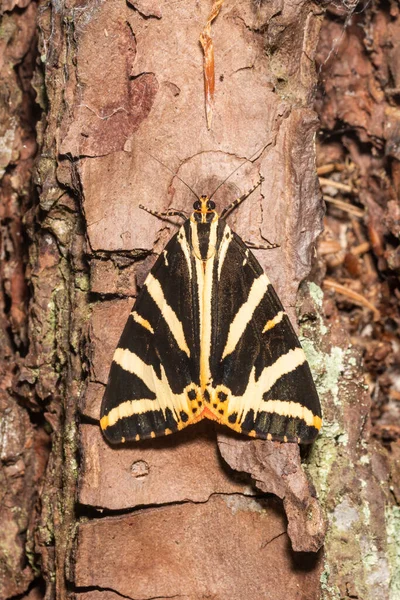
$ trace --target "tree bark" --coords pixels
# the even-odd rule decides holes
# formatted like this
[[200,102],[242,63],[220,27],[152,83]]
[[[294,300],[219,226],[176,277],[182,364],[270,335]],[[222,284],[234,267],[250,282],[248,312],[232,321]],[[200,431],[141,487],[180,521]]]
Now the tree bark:
[[[0,581],[6,597],[25,593],[42,597],[35,575],[44,578],[46,599],[107,600],[147,598],[231,599],[265,598],[315,600],[319,598],[393,599],[396,548],[394,538],[399,516],[390,502],[390,464],[384,450],[370,439],[368,421],[370,402],[363,382],[360,352],[352,346],[331,298],[323,301],[321,264],[313,264],[315,241],[322,228],[322,207],[315,167],[315,138],[318,122],[313,106],[317,76],[314,61],[323,15],[321,5],[309,0],[278,2],[226,1],[212,26],[216,69],[215,103],[212,130],[207,130],[203,86],[203,60],[199,37],[211,8],[211,2],[152,0],[39,3],[39,55],[34,84],[43,119],[36,124],[40,151],[35,177],[38,199],[17,209],[17,218],[27,211],[25,230],[29,236],[29,289],[12,293],[3,285],[0,301],[3,356],[2,414],[13,414],[12,431],[22,431],[17,444],[3,455],[1,476],[13,481],[15,469],[24,472],[15,489],[8,484],[1,520],[10,523],[5,548],[13,548],[13,562],[0,561]],[[278,242],[278,250],[254,251],[299,330],[323,404],[324,429],[312,449],[301,454],[297,446],[241,439],[206,422],[169,437],[115,449],[103,441],[98,424],[99,409],[111,358],[134,299],[156,257],[177,228],[139,210],[139,203],[159,211],[172,207],[190,212],[193,198],[182,179],[199,194],[209,194],[228,177],[215,196],[218,211],[254,185],[263,176],[264,182],[230,218],[231,227],[245,240]],[[20,523],[9,506],[22,498],[21,481],[27,490],[23,507],[26,517]],[[36,6],[25,2],[9,19],[24,19]],[[16,311],[17,301],[30,295],[29,308]],[[13,164],[5,161],[4,190]],[[35,465],[34,473],[21,467],[20,459]],[[37,491],[41,497],[36,511],[32,510]],[[26,542],[30,563],[23,557]],[[49,431],[53,445],[48,457]]]
[[[375,307],[374,311],[347,306],[345,297],[337,295],[336,300],[343,309],[336,314],[332,292],[325,294],[326,313],[332,347],[327,360],[340,376],[337,387],[330,382],[334,401],[325,411],[325,444],[314,448],[313,480],[329,517],[329,525],[325,548],[325,568],[321,578],[323,597],[378,598],[393,600],[400,594],[398,461],[399,453],[399,403],[390,398],[396,391],[392,383],[399,375],[399,361],[395,349],[398,344],[398,265],[395,258],[398,254],[399,218],[399,157],[398,146],[400,121],[398,108],[400,72],[399,53],[400,13],[398,3],[376,1],[370,3],[330,6],[321,31],[317,57],[320,85],[316,106],[321,120],[319,164],[338,163],[351,165],[351,193],[342,198],[362,209],[360,218],[350,216],[348,232],[359,243],[365,240],[370,249],[359,265],[344,258],[344,263],[332,268],[327,259],[323,269],[351,291],[356,289]],[[344,212],[335,213],[330,202],[326,224],[326,233],[345,226]],[[387,334],[392,320],[396,323],[392,336]],[[322,193],[327,194],[328,187],[325,182]]]
[[[67,186],[71,163],[80,186],[86,229],[92,293],[104,302],[93,302],[90,324],[91,360],[82,410],[86,423],[82,426],[79,503],[92,518],[78,527],[72,580],[79,597],[124,595],[130,598],[165,597],[256,597],[273,587],[275,599],[301,592],[303,598],[317,598],[321,556],[310,554],[303,566],[289,545],[282,504],[259,494],[272,491],[284,500],[292,546],[298,551],[317,551],[322,544],[325,525],[318,505],[302,472],[297,446],[284,447],[277,462],[278,448],[271,443],[242,443],[222,431],[217,439],[210,423],[171,438],[120,449],[109,447],[101,437],[96,421],[112,353],[131,307],[131,298],[175,228],[139,211],[140,202],[160,212],[170,206],[189,211],[193,200],[180,178],[200,193],[210,193],[231,174],[214,198],[222,207],[264,177],[263,185],[231,220],[239,235],[256,242],[261,237],[280,241],[280,250],[258,254],[293,317],[298,284],[309,271],[312,245],[321,227],[321,207],[315,174],[313,141],[317,122],[310,105],[315,74],[312,58],[322,14],[313,3],[287,4],[278,18],[275,6],[257,8],[248,0],[231,6],[226,4],[213,25],[217,84],[212,131],[206,130],[201,49],[197,38],[212,6],[150,2],[111,3],[95,5],[82,16],[75,10],[71,65],[77,64],[64,86],[68,105],[60,123],[58,152],[66,157],[62,178]],[[265,466],[256,486],[250,484],[256,467]],[[249,476],[237,479],[228,466]],[[280,573],[281,586],[276,583],[274,573]],[[239,451],[244,462],[236,465]],[[218,455],[216,439],[225,461]]]
[[27,259],[27,230],[32,220],[31,176],[36,149],[35,130],[36,114],[33,90],[31,86],[37,51],[36,6],[34,2],[4,1],[1,10],[0,56],[1,60],[0,89],[0,321],[0,598],[20,597],[28,588],[36,589],[37,573],[33,535],[37,514],[38,487],[45,470],[49,452],[50,440],[48,432],[42,427],[41,407],[36,395],[24,396],[13,384],[29,347],[28,324],[28,301],[29,291],[25,274]]

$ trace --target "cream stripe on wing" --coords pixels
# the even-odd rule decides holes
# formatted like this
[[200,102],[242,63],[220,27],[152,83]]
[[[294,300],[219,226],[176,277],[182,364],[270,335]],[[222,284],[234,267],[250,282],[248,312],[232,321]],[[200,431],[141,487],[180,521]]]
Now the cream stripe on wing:
[[137,375],[155,395],[155,399],[142,398],[142,399],[127,400],[111,410],[108,414],[102,417],[100,423],[103,430],[115,424],[118,420],[139,414],[161,410],[165,418],[167,408],[173,411],[179,429],[180,413],[183,409],[189,415],[190,411],[186,390],[179,394],[174,394],[171,389],[164,368],[160,364],[161,378],[158,378],[152,366],[145,363],[136,355],[125,349],[117,349],[113,360],[124,368]]
[[125,370],[134,374],[142,380],[149,390],[150,390],[155,394],[156,388],[154,384],[153,369],[143,361],[138,356],[127,349],[117,348],[112,360]]
[[191,261],[190,250],[185,231],[184,227],[181,227],[180,231],[178,233],[178,243],[179,243],[181,247],[188,267],[189,277],[191,280],[192,278],[192,266]]
[[209,246],[207,250],[207,256],[211,256],[205,262],[204,281],[203,285],[201,302],[202,324],[200,344],[200,384],[203,391],[211,379],[210,362],[212,331],[212,290],[214,268],[215,254],[210,255],[210,248],[215,248],[217,237],[217,230],[218,220],[211,223],[209,237]]
[[141,399],[137,400],[129,400],[122,403],[110,410],[110,412],[101,419],[100,423],[103,430],[113,425],[122,418],[126,418],[138,414],[150,411],[154,411],[157,407],[155,405],[155,401],[151,399]]
[[282,416],[287,416],[293,418],[299,418],[305,421],[308,426],[313,426],[320,429],[323,420],[319,417],[314,415],[311,410],[297,402],[276,400],[263,401],[259,410],[278,414]]
[[145,284],[150,295],[157,305],[160,310],[162,315],[174,337],[180,349],[186,353],[189,358],[190,356],[190,351],[187,345],[184,334],[183,327],[176,314],[166,301],[161,285],[157,279],[150,273],[146,279]]
[[200,254],[197,230],[197,223],[192,220],[190,224],[191,232],[191,242],[193,246],[193,251],[196,274],[196,280],[197,286],[196,286],[198,297],[199,320],[200,342],[200,374],[199,372],[200,380],[200,385],[204,391],[204,387],[207,383],[208,379],[203,383],[204,373],[202,376],[205,366],[203,360],[203,323],[204,319],[203,308],[204,286],[204,276],[203,261],[197,256]]
[[233,235],[228,225],[226,225],[223,232],[223,236],[220,245],[218,257],[218,280],[220,280],[222,268],[223,266],[227,251],[232,240]]
[[264,328],[262,333],[264,333],[273,328],[282,321],[283,317],[284,317],[285,313],[284,311],[279,311],[274,318],[268,321],[267,322]]
[[[197,260],[201,260],[200,261],[202,265],[200,248],[198,235],[197,228],[198,224],[194,221],[191,221],[190,225],[191,237],[191,249],[194,256],[196,260],[196,271],[197,269]],[[208,248],[207,251],[208,253]]]
[[264,368],[256,384],[260,388],[261,396],[270,390],[273,386],[282,376],[295,370],[299,366],[306,362],[306,358],[302,348],[297,348],[289,350],[286,354],[279,357],[271,366]]
[[238,342],[243,334],[248,324],[252,318],[255,310],[261,301],[270,283],[266,275],[262,274],[261,276],[254,280],[247,299],[238,310],[230,326],[228,337],[222,356],[222,360],[234,351]]
[[258,379],[255,378],[255,367],[252,368],[246,389],[242,396],[231,396],[229,400],[229,412],[236,412],[244,418],[249,407],[253,408],[256,413],[262,410],[267,410],[263,407],[268,401],[263,401],[263,395],[269,391],[282,376],[293,371],[307,361],[305,355],[301,348],[290,349],[285,355],[280,357],[271,365],[263,369]]
[[249,254],[250,252],[248,248],[245,252],[245,257],[243,261],[242,266],[245,266],[248,260]]
[[148,320],[145,319],[135,311],[131,311],[131,315],[135,322],[136,322],[145,328],[153,334],[154,334],[154,330]]

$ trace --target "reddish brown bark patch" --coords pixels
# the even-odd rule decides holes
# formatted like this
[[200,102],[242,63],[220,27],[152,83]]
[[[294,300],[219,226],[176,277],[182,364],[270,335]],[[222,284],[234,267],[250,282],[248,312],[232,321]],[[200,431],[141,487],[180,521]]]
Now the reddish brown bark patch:
[[192,428],[178,435],[152,441],[118,447],[110,447],[102,437],[98,426],[87,425],[81,426],[81,445],[83,453],[79,501],[83,504],[115,510],[133,507],[185,501],[205,502],[213,493],[239,493],[253,495],[254,489],[231,475],[227,468],[223,469],[216,443],[212,425]]
[[28,411],[35,405],[34,412],[38,412],[37,398],[31,390],[16,390],[16,381],[29,346],[28,307],[30,292],[27,270],[28,261],[27,230],[31,222],[32,192],[31,176],[36,152],[36,145],[34,93],[31,84],[36,61],[36,29],[37,3],[26,0],[7,0],[1,4],[0,63],[0,264],[0,598],[22,598],[36,578],[33,533],[37,520],[37,496],[46,467],[49,450],[49,438],[40,425],[40,418]]
[[76,49],[76,80],[72,79],[67,85],[66,94],[70,104],[69,111],[65,113],[61,130],[62,140],[59,153],[75,156],[100,156],[123,149],[127,139],[139,126],[151,109],[159,86],[154,73],[146,72],[131,78],[130,74],[136,55],[136,39],[128,20],[129,8],[119,2],[109,1],[105,11],[101,5],[93,5],[85,9],[81,15],[74,18]]
[[319,574],[317,569],[312,569],[313,563],[305,560],[301,568],[289,547],[284,516],[280,508],[272,501],[261,501],[239,495],[226,497],[216,496],[203,504],[186,503],[182,505],[143,511],[125,517],[92,521],[79,527],[75,584],[79,587],[105,588],[108,594],[112,591],[130,598],[163,598],[179,596],[193,600],[206,597],[224,599],[246,600],[271,596],[276,600],[296,599],[300,588],[302,600],[316,600],[320,595],[317,591]]
[[161,3],[157,0],[127,0],[128,5],[137,10],[142,16],[147,17],[154,17],[158,19],[162,18],[162,10],[160,5]]
[[107,381],[112,358],[123,328],[132,308],[132,299],[128,299],[99,303],[94,307],[91,320],[90,336],[92,352],[92,359],[91,363],[92,371],[92,380],[104,383]]

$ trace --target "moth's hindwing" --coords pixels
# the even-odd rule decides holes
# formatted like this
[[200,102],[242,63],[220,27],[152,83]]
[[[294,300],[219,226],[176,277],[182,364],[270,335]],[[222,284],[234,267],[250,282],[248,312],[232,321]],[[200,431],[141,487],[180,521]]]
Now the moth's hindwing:
[[309,443],[314,440],[321,425],[321,414],[319,400],[305,356],[289,320],[276,294],[258,262],[243,242],[222,219],[201,223],[188,219],[160,255],[147,279],[128,320],[114,356],[101,410],[101,427],[108,440],[114,442],[144,439],[174,432],[205,417],[224,424],[238,432],[264,439]]

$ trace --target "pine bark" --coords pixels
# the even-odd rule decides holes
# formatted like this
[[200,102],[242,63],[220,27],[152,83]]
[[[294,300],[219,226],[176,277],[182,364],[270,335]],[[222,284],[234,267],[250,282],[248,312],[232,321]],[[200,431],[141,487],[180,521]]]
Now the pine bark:
[[[226,1],[212,27],[215,50],[216,84],[213,126],[207,130],[204,101],[202,51],[198,39],[211,8],[211,2],[146,0],[38,3],[39,49],[33,82],[41,117],[36,126],[39,153],[35,170],[35,192],[15,206],[9,198],[25,197],[31,171],[15,191],[15,156],[5,160],[2,236],[23,272],[15,275],[20,284],[11,293],[10,275],[3,267],[0,303],[2,422],[13,432],[14,446],[2,446],[0,476],[7,484],[0,520],[9,527],[0,551],[0,595],[55,599],[104,600],[181,597],[191,599],[299,598],[309,600],[341,598],[392,599],[396,554],[393,538],[398,522],[390,497],[390,463],[384,450],[371,440],[368,424],[370,401],[363,384],[360,352],[352,347],[332,300],[322,301],[323,268],[314,261],[314,245],[322,226],[322,206],[315,167],[315,136],[319,123],[313,107],[317,77],[314,60],[324,13],[320,4],[309,0],[280,2]],[[158,211],[172,207],[190,212],[193,199],[181,178],[199,193],[209,193],[233,173],[215,196],[219,210],[264,177],[262,185],[230,219],[231,227],[246,240],[279,242],[279,249],[256,254],[300,332],[323,404],[324,428],[313,448],[300,457],[298,446],[239,439],[207,422],[169,438],[118,448],[107,446],[98,427],[99,407],[113,352],[140,285],[175,228],[139,210],[139,203]],[[35,2],[8,6],[6,17],[14,23],[36,10]],[[28,64],[32,76],[35,54],[30,45],[18,54],[14,64]],[[25,232],[24,244],[17,241],[18,226]],[[32,45],[36,31],[29,20]],[[26,160],[31,168],[34,146]],[[22,507],[19,518],[11,506]]]

